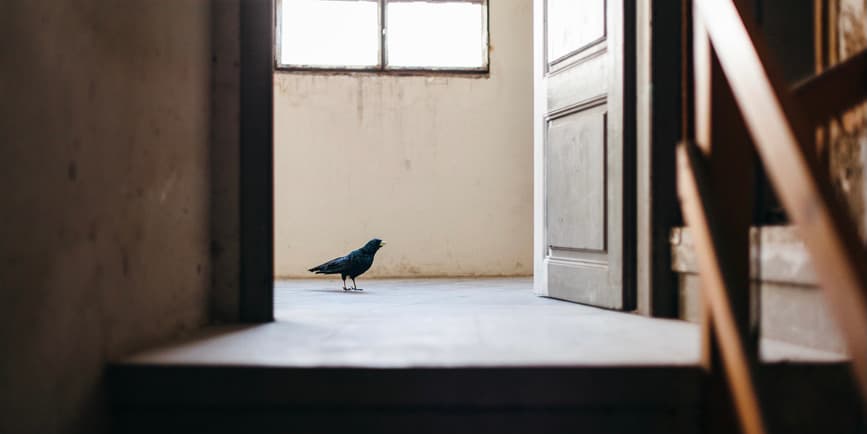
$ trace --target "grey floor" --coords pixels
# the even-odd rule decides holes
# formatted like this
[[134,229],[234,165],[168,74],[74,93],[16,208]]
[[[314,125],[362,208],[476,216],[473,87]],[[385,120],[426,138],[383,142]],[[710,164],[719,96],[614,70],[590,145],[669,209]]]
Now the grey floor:
[[[253,326],[211,327],[186,340],[136,355],[127,361],[145,363],[289,366],[296,367],[327,366],[375,367],[672,365],[697,364],[699,351],[698,326],[681,321],[654,319],[535,296],[530,279],[468,279],[360,280],[361,292],[342,292],[339,279],[318,279],[282,281],[275,282],[275,323]],[[791,360],[836,361],[841,356],[765,339],[762,345],[763,358],[770,361]]]

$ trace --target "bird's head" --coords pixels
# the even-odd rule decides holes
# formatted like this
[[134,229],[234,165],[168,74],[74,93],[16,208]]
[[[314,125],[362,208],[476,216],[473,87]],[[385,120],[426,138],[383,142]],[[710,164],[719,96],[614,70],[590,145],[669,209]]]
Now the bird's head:
[[364,251],[371,254],[376,252],[387,243],[377,238],[374,238],[365,244],[362,248]]

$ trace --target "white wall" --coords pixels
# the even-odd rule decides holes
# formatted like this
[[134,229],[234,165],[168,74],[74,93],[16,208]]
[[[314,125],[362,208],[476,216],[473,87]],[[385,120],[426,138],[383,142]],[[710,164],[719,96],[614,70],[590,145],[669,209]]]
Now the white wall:
[[371,74],[323,74],[278,72],[275,78],[275,251],[276,273],[279,277],[309,276],[305,269],[358,247],[374,236],[390,243],[379,253],[369,276],[531,275],[532,271],[532,13],[530,0],[490,0],[491,74],[485,77],[437,76],[386,76]]

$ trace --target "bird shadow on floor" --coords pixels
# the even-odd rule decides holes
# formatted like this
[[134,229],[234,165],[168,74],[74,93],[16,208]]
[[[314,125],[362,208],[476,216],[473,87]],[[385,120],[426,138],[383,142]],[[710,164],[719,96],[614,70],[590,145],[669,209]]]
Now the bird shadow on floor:
[[369,292],[364,290],[360,291],[345,291],[339,288],[333,289],[320,288],[318,289],[304,289],[303,291],[308,292],[312,292],[335,293],[344,293],[361,294],[365,294]]

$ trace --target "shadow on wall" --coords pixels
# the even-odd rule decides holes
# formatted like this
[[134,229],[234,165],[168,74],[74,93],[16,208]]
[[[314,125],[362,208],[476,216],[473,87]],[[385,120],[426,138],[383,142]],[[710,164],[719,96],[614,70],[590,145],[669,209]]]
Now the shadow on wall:
[[210,2],[190,0],[107,1],[4,0],[0,20],[0,88],[4,101],[0,109],[0,183],[5,186],[0,246],[0,433],[107,432],[103,370],[105,361],[196,328],[207,321],[207,294],[210,282],[209,237],[210,49]]

